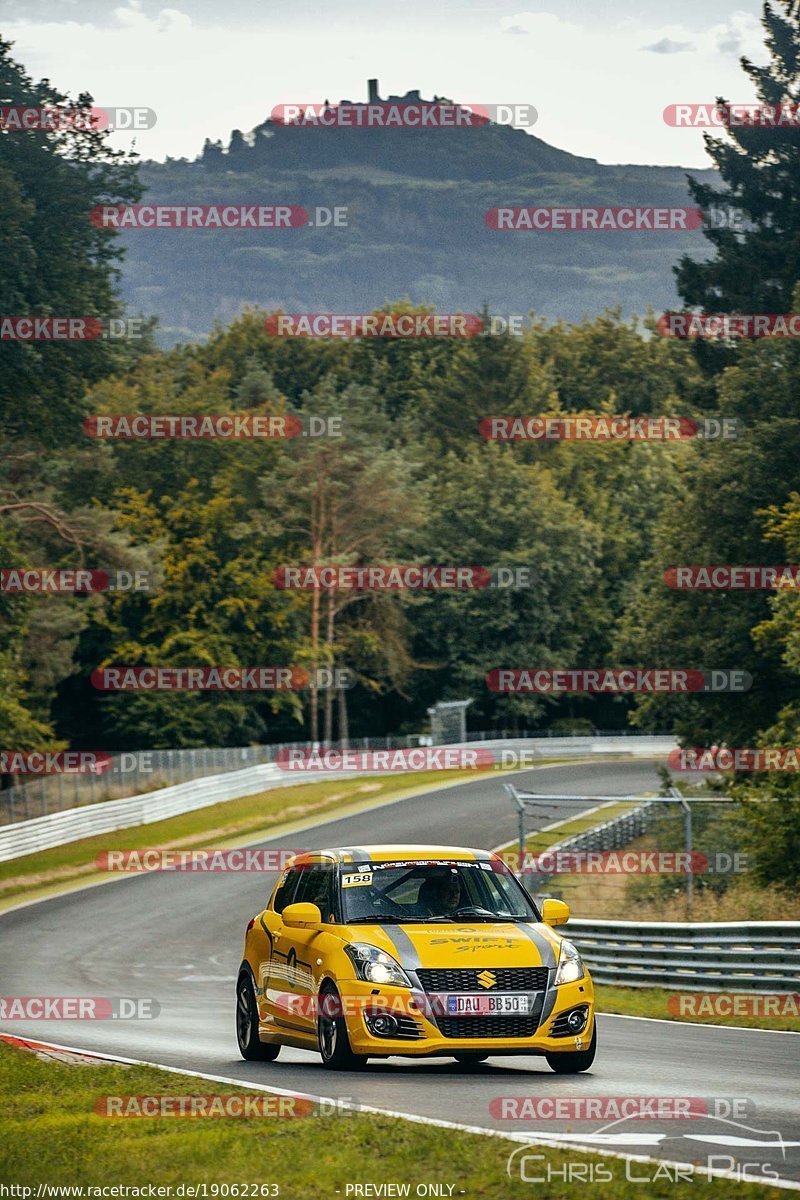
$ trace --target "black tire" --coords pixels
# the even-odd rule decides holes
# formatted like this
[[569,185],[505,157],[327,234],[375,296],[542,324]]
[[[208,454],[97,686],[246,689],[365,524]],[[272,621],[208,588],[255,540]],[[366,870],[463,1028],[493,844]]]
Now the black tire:
[[272,1043],[268,1044],[260,1041],[258,1029],[259,1023],[255,994],[251,978],[246,971],[239,976],[236,992],[236,1025],[237,1041],[240,1053],[244,1059],[251,1061],[274,1061],[279,1055],[280,1045]]
[[562,1074],[574,1074],[582,1072],[591,1067],[595,1057],[597,1045],[597,1029],[595,1020],[592,1038],[586,1050],[560,1053],[546,1053],[545,1057],[549,1065],[554,1072]]
[[489,1058],[489,1053],[474,1052],[463,1052],[465,1053],[455,1054],[453,1056],[455,1060],[459,1065],[468,1066],[479,1064],[485,1061]]
[[323,1066],[330,1070],[360,1070],[367,1064],[367,1056],[355,1054],[351,1048],[345,1020],[341,1012],[340,996],[334,984],[328,981],[324,983],[320,991],[317,1024],[318,1044]]

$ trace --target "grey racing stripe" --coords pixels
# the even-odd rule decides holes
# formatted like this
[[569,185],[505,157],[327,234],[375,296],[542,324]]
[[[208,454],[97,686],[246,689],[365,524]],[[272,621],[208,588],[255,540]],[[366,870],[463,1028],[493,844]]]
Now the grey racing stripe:
[[536,947],[539,952],[542,965],[549,968],[555,968],[557,964],[554,950],[549,940],[539,933],[531,928],[528,924],[520,922],[515,922],[516,927],[528,937]]
[[418,977],[417,970],[422,965],[417,951],[407,933],[400,926],[392,926],[390,933],[386,926],[382,926],[382,932],[392,945],[395,952],[395,956],[408,977],[412,985],[412,996],[420,1010],[434,1025],[438,1024],[429,998]]
[[542,1029],[552,1013],[557,998],[558,992],[554,982],[557,963],[555,951],[548,939],[525,923],[517,923],[517,928],[524,932],[536,946],[542,959],[542,964],[548,968],[548,982],[543,1001],[543,1006],[539,1018],[538,1030]]
[[361,860],[362,861],[373,861],[371,855],[366,852],[363,848],[357,847],[345,847],[340,850],[341,853],[350,855],[353,862]]
[[403,968],[407,970],[416,971],[422,964],[417,951],[407,933],[399,926],[391,926],[391,933],[386,927],[382,927],[382,932],[392,943],[398,952],[397,958]]
[[543,1005],[539,1020],[539,1030],[543,1027],[550,1016],[554,1007],[558,992],[554,982],[555,976],[555,971],[548,971],[548,978],[550,982],[548,988],[545,993]]

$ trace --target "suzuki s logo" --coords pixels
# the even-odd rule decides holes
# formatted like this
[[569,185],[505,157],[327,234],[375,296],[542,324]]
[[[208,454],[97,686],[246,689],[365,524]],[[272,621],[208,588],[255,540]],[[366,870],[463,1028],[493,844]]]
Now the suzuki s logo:
[[483,988],[487,989],[493,987],[497,983],[496,976],[486,969],[477,975],[477,981]]

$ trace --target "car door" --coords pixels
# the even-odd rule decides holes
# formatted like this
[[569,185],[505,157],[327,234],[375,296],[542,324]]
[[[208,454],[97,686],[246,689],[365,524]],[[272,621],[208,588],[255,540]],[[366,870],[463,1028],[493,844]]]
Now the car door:
[[271,901],[257,919],[253,932],[256,936],[255,944],[258,967],[256,982],[257,1000],[261,1021],[274,1024],[279,1015],[273,993],[280,993],[284,990],[282,978],[284,969],[285,953],[283,944],[284,932],[281,916],[282,911],[293,899],[303,873],[299,868],[288,868],[282,875]]
[[[273,966],[270,976],[270,995],[274,995],[276,1006],[289,1010],[284,1019],[300,1032],[316,1033],[316,1009],[317,983],[323,964],[328,936],[324,930],[314,929],[290,928],[283,926],[273,954]],[[334,914],[335,863],[331,860],[320,859],[301,868],[298,885],[292,896],[292,903],[312,903],[318,906],[324,923],[329,924]],[[285,987],[285,996],[278,997],[278,987]]]

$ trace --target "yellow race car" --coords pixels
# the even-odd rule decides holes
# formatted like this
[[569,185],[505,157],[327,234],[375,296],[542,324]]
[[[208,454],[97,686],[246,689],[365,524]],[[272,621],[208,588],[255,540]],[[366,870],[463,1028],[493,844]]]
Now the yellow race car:
[[467,1065],[495,1055],[544,1055],[553,1071],[572,1074],[588,1069],[594,1060],[597,1040],[592,981],[574,945],[554,931],[569,919],[569,907],[559,900],[544,900],[541,916],[520,882],[498,855],[483,850],[413,845],[388,845],[323,850],[296,855],[284,870],[265,909],[249,921],[236,991],[236,1026],[239,1049],[244,1059],[274,1061],[282,1045],[319,1052],[327,1069],[358,1069],[371,1057],[450,1056]]

